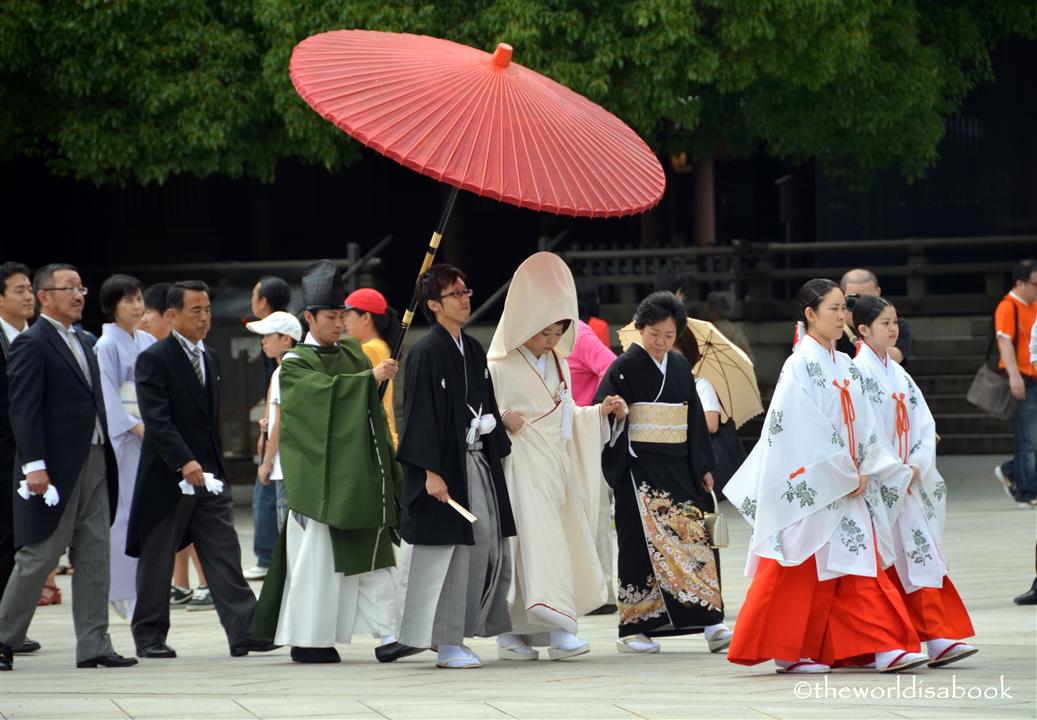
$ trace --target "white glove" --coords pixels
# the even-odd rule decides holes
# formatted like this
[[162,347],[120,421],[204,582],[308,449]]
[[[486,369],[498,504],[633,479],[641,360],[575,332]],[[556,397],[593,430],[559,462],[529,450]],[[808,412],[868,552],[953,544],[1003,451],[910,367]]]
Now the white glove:
[[[55,485],[50,484],[44,493],[43,498],[45,505],[51,507],[56,506],[59,502],[59,494]],[[32,492],[28,489],[27,480],[21,480],[17,492],[23,499],[28,500],[31,495],[35,495],[38,493]]]
[[[218,479],[211,473],[205,472],[203,476],[205,488],[212,494],[222,494],[224,487],[224,482]],[[195,487],[185,480],[181,480],[179,486],[183,495],[195,495]]]
[[221,494],[224,488],[224,484],[222,480],[218,479],[211,473],[203,473],[204,483],[205,486],[208,491],[213,494]]

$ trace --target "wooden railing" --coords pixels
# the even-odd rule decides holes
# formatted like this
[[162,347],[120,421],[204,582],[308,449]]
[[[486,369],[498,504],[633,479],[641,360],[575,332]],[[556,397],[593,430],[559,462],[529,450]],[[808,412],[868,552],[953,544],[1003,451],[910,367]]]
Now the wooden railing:
[[[753,243],[737,240],[726,246],[700,247],[605,249],[575,248],[561,252],[577,277],[593,278],[600,284],[603,303],[632,303],[648,292],[662,271],[679,271],[689,279],[689,300],[704,300],[707,292],[720,289],[733,291],[741,306],[786,305],[803,281],[816,276],[838,280],[850,266],[870,266],[883,282],[902,288],[899,294],[917,304],[929,298],[936,314],[963,312],[983,298],[1000,295],[1007,291],[1010,269],[1017,258],[1037,256],[1037,235],[939,238],[915,238],[842,242],[781,242]],[[940,309],[932,299],[947,298]],[[982,288],[977,287],[976,275],[983,276]],[[768,313],[750,312],[758,318]],[[963,292],[958,287],[972,287]]]

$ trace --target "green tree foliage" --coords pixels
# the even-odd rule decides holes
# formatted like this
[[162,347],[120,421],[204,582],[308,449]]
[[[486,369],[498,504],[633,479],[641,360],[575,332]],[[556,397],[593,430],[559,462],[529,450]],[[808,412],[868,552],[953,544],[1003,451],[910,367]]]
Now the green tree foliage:
[[866,180],[876,169],[893,166],[916,178],[935,160],[946,117],[956,112],[973,86],[992,79],[990,49],[1009,35],[1037,38],[1037,4],[1020,0],[524,0],[450,0],[395,2],[384,0],[5,0],[0,8],[0,157],[26,155],[43,158],[55,173],[101,183],[160,182],[177,173],[273,179],[278,163],[291,158],[337,171],[357,158],[357,145],[307,107],[293,90],[286,68],[293,46],[303,38],[323,30],[358,27],[436,35],[490,50],[501,40],[515,46],[514,61],[545,73],[609,108],[642,134],[658,153],[685,151],[698,158],[721,149],[739,154],[761,147],[771,155],[794,160],[819,159],[827,170]]

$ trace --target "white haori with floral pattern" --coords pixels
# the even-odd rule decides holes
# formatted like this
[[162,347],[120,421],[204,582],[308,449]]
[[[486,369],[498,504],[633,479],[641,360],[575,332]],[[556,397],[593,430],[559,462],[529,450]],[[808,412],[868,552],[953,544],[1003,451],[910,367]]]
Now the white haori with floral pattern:
[[[823,347],[819,342],[807,335],[785,363],[766,417],[760,440],[723,492],[753,527],[745,573],[752,578],[760,558],[771,558],[787,566],[797,566],[814,555],[820,581],[846,575],[877,576],[876,545],[884,567],[893,563],[895,550],[887,515],[881,509],[880,483],[896,481],[888,476],[899,476],[905,488],[911,473],[880,444],[871,405],[864,396],[864,388],[847,355]],[[843,391],[844,387],[852,401],[852,433],[844,418]],[[855,498],[846,497],[859,485],[858,472],[871,478],[863,495]]]
[[[882,359],[866,345],[853,361],[854,366],[860,371],[869,401],[883,431],[879,433],[879,439],[889,453],[897,457],[908,466],[918,466],[920,473],[920,481],[911,485],[910,493],[900,486],[883,484],[880,489],[884,509],[892,529],[896,556],[894,563],[904,589],[909,593],[924,587],[941,588],[948,569],[942,546],[947,494],[946,484],[936,468],[936,442],[935,421],[922,395],[907,372],[898,364],[887,357]],[[898,404],[901,417],[898,430]]]

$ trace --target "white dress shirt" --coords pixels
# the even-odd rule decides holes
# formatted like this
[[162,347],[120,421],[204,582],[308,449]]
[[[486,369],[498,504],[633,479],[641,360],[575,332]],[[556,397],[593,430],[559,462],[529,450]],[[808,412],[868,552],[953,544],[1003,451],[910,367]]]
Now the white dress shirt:
[[25,330],[19,330],[2,318],[0,316],[0,326],[6,336],[9,343],[13,342],[16,337]]

